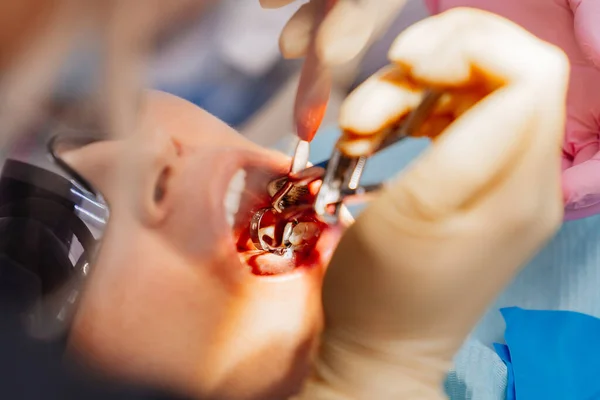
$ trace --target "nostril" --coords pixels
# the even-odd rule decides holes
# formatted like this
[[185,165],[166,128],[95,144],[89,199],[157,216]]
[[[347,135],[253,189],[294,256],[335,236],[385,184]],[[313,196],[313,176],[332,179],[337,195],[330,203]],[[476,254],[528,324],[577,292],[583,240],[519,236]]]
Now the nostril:
[[154,192],[154,203],[159,204],[164,200],[167,190],[167,183],[169,178],[171,174],[171,170],[168,166],[161,171],[159,176],[155,185]]

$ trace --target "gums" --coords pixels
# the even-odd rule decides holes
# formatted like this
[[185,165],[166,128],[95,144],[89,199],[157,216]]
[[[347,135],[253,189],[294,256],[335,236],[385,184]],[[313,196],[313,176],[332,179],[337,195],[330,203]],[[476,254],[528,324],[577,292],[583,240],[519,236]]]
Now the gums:
[[[256,250],[252,243],[249,230],[250,223],[252,216],[259,210],[269,206],[270,198],[266,195],[250,207],[239,217],[234,230],[234,238],[238,254],[244,254],[250,252],[256,253],[251,256],[246,258],[245,262],[248,266],[253,274],[263,276],[276,275],[279,273],[265,272],[265,268],[261,268],[261,262],[269,262],[260,258],[268,252]],[[311,207],[300,207],[296,209],[292,206],[281,214],[272,213],[264,220],[267,225],[274,225],[276,233],[281,233],[287,223],[292,221],[301,222],[309,222],[318,224],[319,230],[322,234],[329,226],[320,220]],[[287,255],[281,256],[282,263],[287,256],[286,262],[293,263],[293,270],[303,267],[309,268],[318,264],[321,257],[317,247],[320,235],[316,235],[314,239],[307,242],[302,246],[291,251],[291,258]],[[298,199],[298,203],[307,205],[312,203],[314,197],[313,193],[309,192]]]
[[[316,247],[319,237],[317,237],[313,240],[300,248],[293,251],[292,255],[295,268],[304,267],[309,267],[317,264],[320,258],[320,254]],[[259,260],[264,251],[249,258],[247,262],[253,274],[258,275],[274,275],[271,273],[266,273],[261,269]],[[314,222],[318,224],[321,230],[327,229],[327,225],[319,220],[312,211],[306,211],[296,219],[299,222]],[[244,229],[240,234],[237,243],[237,249],[240,253],[248,251],[248,245],[251,241],[249,231]],[[289,222],[286,218],[275,222],[276,230],[282,230],[284,225]]]

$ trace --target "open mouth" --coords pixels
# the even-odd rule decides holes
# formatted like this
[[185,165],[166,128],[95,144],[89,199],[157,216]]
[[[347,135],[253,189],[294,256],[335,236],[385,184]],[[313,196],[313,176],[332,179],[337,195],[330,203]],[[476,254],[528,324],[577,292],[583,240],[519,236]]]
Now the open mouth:
[[[247,167],[238,170],[231,179],[225,197],[226,218],[232,229],[233,238],[242,264],[248,267],[254,275],[269,276],[293,272],[301,268],[323,268],[328,261],[340,235],[340,227],[329,226],[318,219],[311,207],[306,207],[297,213],[292,205],[281,213],[270,210],[265,212],[259,232],[260,238],[263,242],[275,246],[278,238],[286,230],[287,244],[278,251],[269,251],[261,249],[254,243],[256,238],[251,237],[250,226],[253,217],[258,211],[271,208],[271,198],[267,186],[279,175],[258,167]],[[294,200],[304,204],[311,204],[316,192],[312,186],[310,190],[303,191]]]

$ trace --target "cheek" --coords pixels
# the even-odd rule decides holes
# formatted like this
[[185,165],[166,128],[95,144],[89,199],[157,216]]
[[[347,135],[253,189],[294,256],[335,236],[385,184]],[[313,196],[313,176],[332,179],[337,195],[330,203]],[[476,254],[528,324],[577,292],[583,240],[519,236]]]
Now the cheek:
[[[252,277],[240,302],[235,319],[223,336],[224,340],[219,351],[221,361],[224,365],[224,378],[222,382],[246,382],[243,387],[239,387],[235,390],[250,392],[259,392],[276,388],[283,390],[295,389],[308,374],[310,362],[322,324],[322,314],[320,293],[321,283],[321,273],[315,269],[307,273],[297,274],[281,280],[258,277]],[[235,393],[230,394],[235,398]]]
[[206,185],[199,183],[193,188],[188,182],[174,185],[175,189],[170,194],[169,217],[165,222],[164,231],[176,247],[186,254],[192,257],[200,257],[208,260],[223,256],[220,250],[228,246],[233,250],[233,245],[229,243],[231,232],[230,228],[226,225],[223,207],[216,207],[212,204],[218,200]]
[[210,258],[216,247],[221,240],[222,235],[220,235],[209,220],[210,216],[201,215],[193,210],[186,211],[185,209],[178,209],[172,216],[165,227],[166,236],[173,242],[174,246],[178,248],[185,254],[192,256],[201,256]]
[[122,246],[122,242],[106,242],[87,287],[73,330],[71,343],[93,362],[109,372],[138,380],[181,387],[195,381],[199,360],[205,359],[210,350],[221,325],[225,323],[231,291],[218,278],[203,272],[211,268],[205,265],[184,264],[171,247],[162,242],[154,241],[155,236],[138,233],[136,243],[127,247]]

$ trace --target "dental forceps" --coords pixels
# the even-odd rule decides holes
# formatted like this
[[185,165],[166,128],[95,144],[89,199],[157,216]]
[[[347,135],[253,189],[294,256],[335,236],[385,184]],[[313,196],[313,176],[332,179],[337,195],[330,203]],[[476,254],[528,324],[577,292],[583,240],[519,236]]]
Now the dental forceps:
[[[316,166],[325,169],[322,185],[319,190],[314,203],[314,209],[317,215],[325,222],[333,225],[339,221],[339,213],[344,200],[352,196],[368,194],[381,188],[383,184],[372,185],[367,187],[359,187],[360,182],[367,160],[367,156],[351,157],[343,154],[337,147],[329,159]],[[436,105],[442,94],[440,91],[430,90],[425,93],[421,102],[407,117],[405,121],[396,129],[392,129],[371,155],[375,154],[410,136],[414,132],[418,130]]]
[[[368,158],[367,156],[353,157],[345,155],[337,147],[329,159],[300,171],[280,177],[270,183],[268,190],[273,199],[278,201],[282,210],[282,218],[292,217],[311,208],[318,218],[329,225],[338,223],[341,205],[354,198],[362,199],[382,188],[384,183],[361,186],[360,181]],[[436,105],[443,93],[431,90],[425,93],[421,102],[395,130],[393,127],[371,155],[375,154],[386,149],[411,135],[418,130]],[[255,214],[250,227],[250,235],[256,248],[282,254],[290,247],[287,238],[289,230],[285,229],[280,232],[279,238],[269,244],[260,238],[261,223],[264,216],[271,211],[264,208]],[[294,200],[302,195],[294,196],[294,191],[307,192],[310,184],[321,180],[321,185],[313,204],[306,204]],[[285,195],[281,197],[277,187],[282,186],[289,188]],[[284,202],[286,196],[291,197]]]

